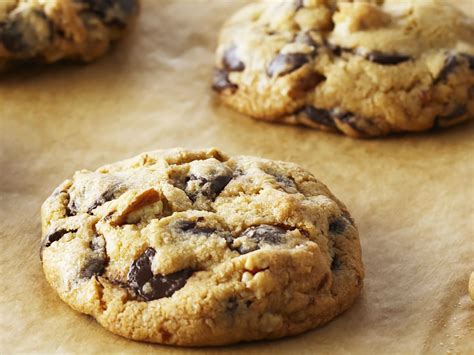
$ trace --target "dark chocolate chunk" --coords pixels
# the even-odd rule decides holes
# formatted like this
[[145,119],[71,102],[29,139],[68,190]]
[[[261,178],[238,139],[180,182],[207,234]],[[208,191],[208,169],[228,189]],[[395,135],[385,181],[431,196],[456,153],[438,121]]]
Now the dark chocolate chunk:
[[73,233],[77,232],[77,229],[59,229],[59,230],[52,232],[45,237],[43,243],[44,247],[49,247],[52,243],[57,241],[61,239],[65,234],[69,233]]
[[91,214],[93,210],[107,202],[111,201],[114,197],[114,193],[115,193],[117,189],[117,185],[113,185],[107,190],[102,193],[91,206],[88,207],[87,212],[89,214]]
[[82,268],[80,273],[80,277],[83,278],[88,279],[94,276],[101,275],[104,271],[108,260],[105,247],[105,240],[103,236],[99,235],[95,235],[90,243],[91,252],[85,264]]
[[445,60],[444,66],[434,81],[434,84],[436,84],[447,79],[448,76],[456,69],[459,64],[459,62],[457,56],[453,55],[448,55]]
[[385,65],[395,65],[408,61],[412,59],[412,57],[407,55],[397,54],[393,53],[393,54],[384,53],[379,51],[374,51],[369,53],[365,56],[368,60],[378,64]]
[[44,13],[37,10],[31,10],[19,13],[7,22],[2,25],[0,23],[0,41],[7,50],[15,54],[30,55],[34,55],[46,47],[50,42],[51,32],[50,25]]
[[229,297],[226,304],[226,311],[230,313],[234,313],[237,310],[238,306],[238,302],[237,297],[233,296],[231,297]]
[[460,117],[466,114],[467,112],[467,107],[464,105],[459,105],[449,114],[445,116],[441,116],[440,118],[444,120],[452,120]]
[[202,226],[198,226],[196,222],[192,221],[184,220],[180,220],[182,221],[177,221],[175,224],[176,228],[183,232],[188,232],[193,234],[202,235],[210,235],[216,232],[216,229],[211,227]]
[[330,267],[332,271],[339,270],[341,266],[341,262],[339,258],[336,253],[336,255],[334,255],[331,265],[331,267]]
[[231,71],[243,71],[245,68],[245,64],[238,58],[237,53],[237,47],[233,46],[229,48],[224,52],[223,61],[223,65],[226,70],[230,72]]
[[270,63],[267,69],[267,73],[269,77],[277,76],[281,76],[286,75],[300,68],[305,64],[309,62],[309,56],[305,54],[301,53],[292,53],[290,54],[278,54]]
[[78,209],[76,205],[74,200],[69,200],[69,202],[67,206],[66,207],[66,215],[69,217],[77,215]]
[[436,129],[440,127],[442,127],[442,121],[446,121],[448,122],[452,120],[454,120],[465,115],[468,111],[467,112],[467,107],[464,105],[458,105],[450,114],[443,116],[437,116],[434,121],[434,125],[433,128]]
[[132,263],[128,276],[129,285],[142,297],[147,301],[149,301],[172,296],[175,292],[184,287],[189,277],[193,274],[193,270],[189,269],[184,269],[168,275],[153,275],[151,268],[152,264],[152,260],[156,252],[153,248],[148,248],[139,258]]
[[317,123],[327,127],[336,128],[336,125],[333,118],[334,115],[332,111],[330,110],[316,108],[312,106],[306,106],[303,110],[303,112],[308,118]]
[[213,79],[212,89],[219,93],[220,93],[227,90],[228,91],[232,94],[238,89],[238,85],[237,85],[233,83],[229,80],[229,73],[227,70],[221,69],[215,69]]
[[233,178],[230,174],[210,176],[205,177],[203,176],[198,176],[191,174],[187,183],[186,191],[191,200],[196,201],[197,197],[196,191],[188,186],[193,185],[197,182],[199,186],[200,191],[199,193],[203,196],[212,200],[216,198]]
[[126,26],[128,18],[132,16],[137,13],[139,4],[137,0],[78,0],[87,5],[89,11],[94,13],[101,18],[101,20],[108,24],[118,25],[121,26]]
[[94,276],[102,274],[105,268],[105,264],[106,262],[104,258],[96,257],[98,258],[91,258],[87,261],[80,274],[82,278],[88,279]]
[[286,232],[284,229],[274,226],[262,224],[263,225],[248,227],[237,239],[226,239],[230,249],[238,252],[242,255],[255,251],[265,244],[276,245],[283,243]]
[[344,217],[340,217],[330,222],[329,227],[329,232],[333,234],[340,234],[344,232],[347,226],[347,222],[345,218]]
[[472,55],[466,54],[462,54],[463,57],[468,61],[470,70],[474,70],[474,56]]
[[274,175],[276,181],[283,187],[297,189],[297,187],[293,179],[290,177],[285,176],[281,175]]
[[262,224],[262,225],[250,227],[245,230],[241,236],[246,236],[254,240],[259,243],[262,242],[269,244],[280,244],[283,242],[284,236],[287,232],[285,230],[279,227],[268,225]]

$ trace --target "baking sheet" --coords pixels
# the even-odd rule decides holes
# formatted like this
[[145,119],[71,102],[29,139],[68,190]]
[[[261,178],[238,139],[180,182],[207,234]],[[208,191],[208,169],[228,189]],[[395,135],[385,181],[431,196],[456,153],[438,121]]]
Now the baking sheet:
[[[302,128],[256,122],[219,105],[209,89],[217,30],[226,17],[246,1],[228,0],[198,1],[191,0],[158,1],[144,1],[142,17],[135,31],[108,56],[90,65],[59,64],[46,68],[28,68],[0,77],[0,352],[79,352],[233,353],[239,351],[251,354],[378,353],[474,353],[474,304],[467,295],[467,283],[474,264],[474,123],[439,132],[399,136],[377,140],[357,140]],[[149,150],[176,146],[190,148],[216,146],[231,154],[246,154],[296,162],[310,170],[347,204],[359,227],[367,275],[362,295],[351,309],[326,326],[299,336],[271,342],[258,342],[221,348],[185,349],[129,341],[102,329],[93,319],[75,312],[59,299],[44,278],[39,258],[41,203],[61,181],[83,167],[90,169]],[[474,15],[474,5],[470,0],[460,4]]]

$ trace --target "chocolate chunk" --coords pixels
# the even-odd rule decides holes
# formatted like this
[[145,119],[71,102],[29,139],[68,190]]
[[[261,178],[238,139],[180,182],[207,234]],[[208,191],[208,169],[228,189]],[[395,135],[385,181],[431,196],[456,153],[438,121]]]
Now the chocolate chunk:
[[43,243],[44,247],[49,247],[52,243],[60,240],[65,234],[69,233],[73,233],[77,232],[78,229],[59,229],[59,230],[52,232],[45,237]]
[[69,217],[77,215],[78,209],[76,205],[74,200],[69,200],[69,202],[67,206],[66,207],[66,215]]
[[267,69],[267,73],[269,77],[277,76],[281,76],[286,75],[300,68],[305,64],[309,62],[309,58],[308,55],[301,53],[292,53],[290,54],[280,54],[271,61]]
[[284,229],[274,226],[268,225],[262,224],[264,225],[255,226],[247,228],[242,234],[241,236],[246,236],[254,240],[259,243],[262,242],[269,244],[277,245],[282,243],[286,232]]
[[347,222],[345,218],[344,217],[340,217],[330,222],[329,227],[329,232],[333,234],[340,234],[344,232],[347,226]]
[[468,111],[466,106],[464,105],[458,105],[450,114],[443,116],[437,116],[434,121],[434,125],[433,128],[436,129],[442,126],[442,121],[446,121],[448,122],[456,119],[465,115]]
[[333,118],[334,114],[331,110],[321,109],[316,108],[312,106],[306,106],[302,111],[308,118],[317,123],[331,128],[337,128]]
[[244,70],[245,68],[245,64],[238,58],[237,53],[237,47],[233,46],[229,48],[224,52],[223,61],[223,65],[224,67],[228,72],[233,71],[237,71],[239,72]]
[[[191,200],[196,201],[199,194],[209,199],[214,200],[222,191],[232,179],[232,175],[218,175],[205,177],[203,176],[198,176],[191,174],[187,183],[186,191]],[[197,183],[199,187],[200,192],[196,192],[191,186],[195,185]]]
[[297,187],[293,179],[290,177],[285,176],[281,175],[277,175],[276,174],[275,179],[280,185],[280,186],[290,188],[297,189]]
[[378,51],[374,51],[365,55],[365,58],[375,63],[383,65],[396,65],[410,60],[413,58],[410,56],[398,54],[389,54]]
[[338,256],[336,254],[333,258],[331,265],[331,267],[330,267],[332,271],[339,270],[341,266],[341,262]]
[[461,55],[468,61],[470,70],[474,70],[474,57],[473,55],[463,54]]
[[186,220],[176,221],[175,226],[176,228],[183,232],[187,232],[198,235],[206,235],[208,236],[216,232],[216,229],[211,227],[202,226],[198,226],[196,222]]
[[278,227],[262,224],[264,225],[255,226],[247,228],[237,239],[232,240],[232,244],[228,243],[231,250],[238,251],[241,255],[249,253],[257,250],[265,244],[276,245],[280,244],[284,242],[284,236],[287,232],[283,229]]
[[118,185],[114,185],[100,195],[92,205],[88,207],[87,212],[89,214],[91,214],[93,210],[107,202],[111,201],[114,197],[114,193],[116,192],[117,186]]
[[94,276],[102,274],[105,268],[105,259],[103,258],[97,257],[99,258],[94,258],[88,259],[88,260],[82,270],[81,270],[80,274],[82,278],[88,279]]
[[234,313],[237,310],[238,306],[238,302],[237,297],[233,296],[231,297],[229,297],[226,304],[226,311],[230,313]]
[[88,279],[94,276],[98,275],[102,275],[105,269],[108,259],[106,253],[105,244],[105,240],[103,236],[95,235],[90,243],[91,253],[88,258],[85,264],[82,268],[80,274],[80,278]]
[[44,13],[37,10],[31,10],[19,13],[9,21],[2,26],[0,25],[0,43],[9,51],[16,54],[27,55],[34,55],[46,47],[50,42],[51,32],[50,25]]
[[434,81],[434,84],[436,84],[447,79],[447,78],[457,67],[459,63],[457,56],[453,55],[448,55],[445,60],[444,66]]
[[153,248],[148,248],[139,258],[132,263],[128,276],[129,285],[142,297],[147,301],[149,301],[172,296],[175,292],[184,287],[189,277],[193,274],[193,270],[189,269],[184,269],[168,275],[153,275],[151,268],[152,264],[152,260],[156,252]]
[[110,24],[121,26],[125,26],[129,17],[135,14],[138,10],[138,0],[79,0],[88,6],[88,10],[94,13],[102,19],[105,23]]
[[337,56],[341,56],[344,50],[341,46],[334,44],[327,42],[329,43],[326,43],[327,48],[328,48],[333,55]]
[[221,69],[215,69],[214,74],[213,80],[212,89],[219,93],[224,92],[222,91],[227,91],[231,94],[235,93],[238,89],[238,85],[237,85],[233,83],[229,80],[229,73],[227,70]]

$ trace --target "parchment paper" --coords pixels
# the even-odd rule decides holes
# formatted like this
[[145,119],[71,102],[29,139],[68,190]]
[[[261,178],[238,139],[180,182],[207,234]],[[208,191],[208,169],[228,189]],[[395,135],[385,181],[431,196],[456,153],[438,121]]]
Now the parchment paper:
[[[230,0],[196,1],[187,0],[159,1],[144,1],[141,19],[135,31],[106,57],[90,65],[59,64],[49,67],[21,69],[0,78],[0,244],[1,281],[0,286],[0,352],[86,352],[227,353],[240,351],[251,354],[380,353],[474,353],[474,304],[466,294],[469,276],[474,267],[474,124],[467,124],[441,132],[399,136],[377,140],[357,140],[302,128],[257,122],[219,105],[209,89],[217,31],[225,18],[245,2]],[[259,342],[222,348],[184,349],[129,341],[106,331],[93,320],[72,310],[57,297],[44,278],[39,258],[40,230],[40,205],[60,182],[82,168],[94,169],[103,164],[129,157],[144,151],[175,146],[191,148],[217,146],[229,154],[246,154],[296,162],[310,170],[347,204],[359,227],[367,276],[362,296],[351,309],[324,327],[300,336],[269,342]],[[474,14],[474,3],[469,0],[461,4]]]

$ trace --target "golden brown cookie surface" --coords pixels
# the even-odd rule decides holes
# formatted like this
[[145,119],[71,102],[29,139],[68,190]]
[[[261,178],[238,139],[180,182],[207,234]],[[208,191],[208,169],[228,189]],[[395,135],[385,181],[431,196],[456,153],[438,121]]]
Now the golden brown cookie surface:
[[214,86],[223,102],[241,112],[258,119],[295,124],[341,133],[355,137],[368,137],[381,136],[393,132],[420,131],[453,125],[474,118],[474,19],[468,17],[447,1],[426,0],[344,1],[316,0],[298,0],[294,1],[259,1],[245,7],[234,15],[223,27],[217,50]]
[[102,325],[113,332],[132,339],[179,345],[214,345],[261,339],[276,338],[303,332],[327,322],[348,308],[361,291],[364,274],[357,230],[346,208],[312,175],[295,164],[244,156],[230,158],[216,149],[194,151],[175,149],[146,153],[131,159],[102,167],[95,171],[80,171],[59,186],[42,207],[43,242],[41,251],[44,271],[49,282],[63,300],[76,310],[92,316]]
[[139,7],[139,0],[50,0],[46,1],[30,0],[5,0],[0,3],[0,66],[31,59],[47,62],[53,62],[63,59],[70,59],[88,61],[95,59],[107,51],[112,42],[123,36],[138,15]]

